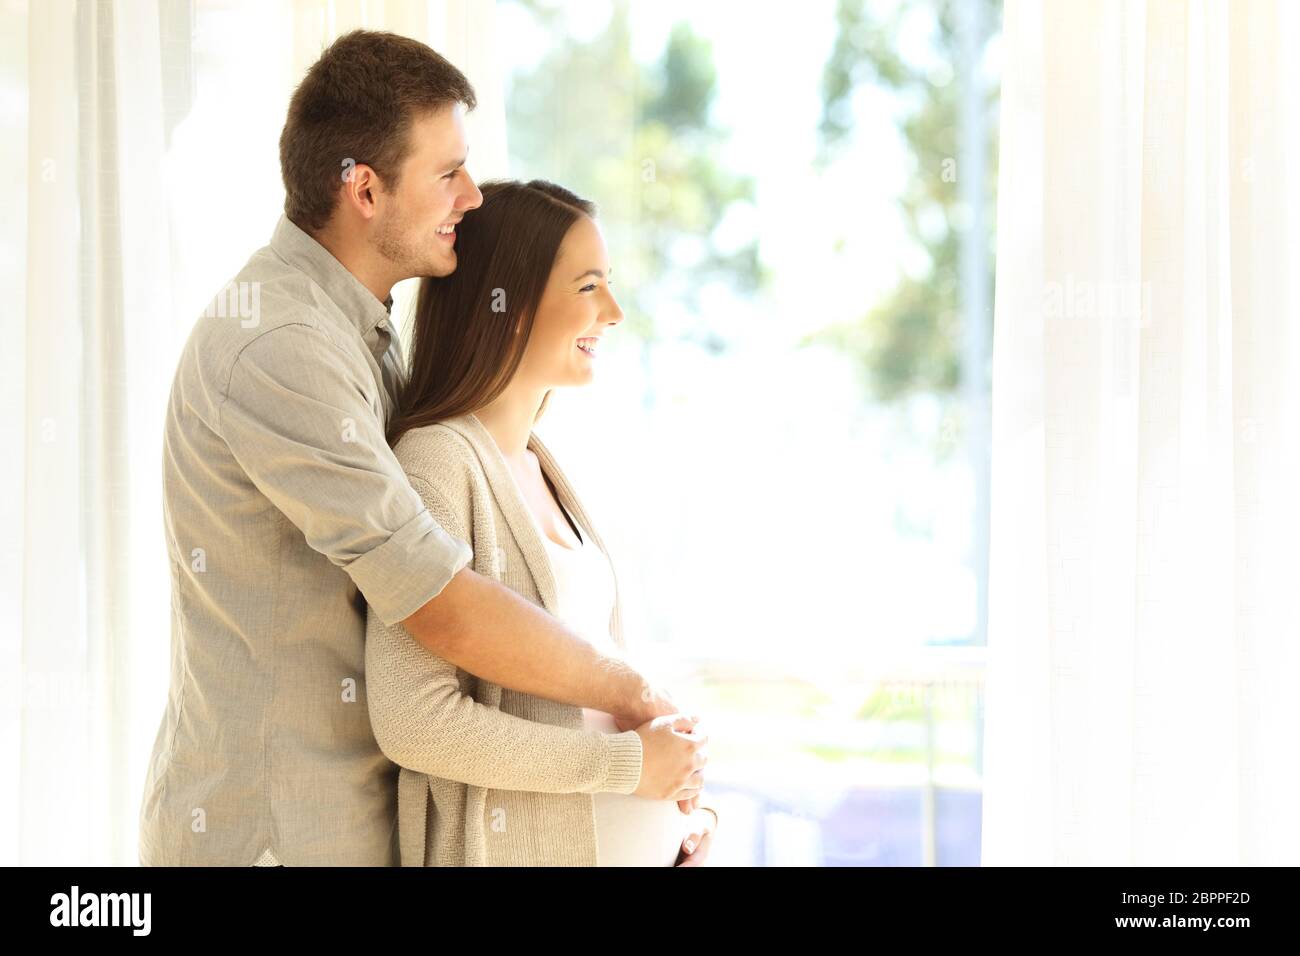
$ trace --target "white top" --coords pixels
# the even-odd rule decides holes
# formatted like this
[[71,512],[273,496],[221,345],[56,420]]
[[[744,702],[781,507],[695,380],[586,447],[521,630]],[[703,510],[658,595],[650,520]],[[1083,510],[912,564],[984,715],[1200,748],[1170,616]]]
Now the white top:
[[[679,810],[675,801],[650,799],[631,794],[599,792],[593,794],[596,829],[598,866],[674,866],[684,838],[690,833],[690,817]],[[551,540],[532,516],[550,558],[556,586],[558,618],[605,653],[621,654],[609,631],[615,598],[614,583],[608,557],[590,542],[590,536],[579,526],[582,546],[573,550]],[[606,733],[620,732],[611,714],[583,707],[584,727]]]

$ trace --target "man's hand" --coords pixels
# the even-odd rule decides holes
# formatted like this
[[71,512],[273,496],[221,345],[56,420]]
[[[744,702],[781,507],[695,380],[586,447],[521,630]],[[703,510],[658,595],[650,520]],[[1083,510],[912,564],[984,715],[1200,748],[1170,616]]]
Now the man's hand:
[[639,700],[634,703],[632,709],[614,715],[622,730],[633,729],[657,717],[683,713],[683,709],[677,706],[667,689],[658,685],[652,685],[647,681],[642,684]]

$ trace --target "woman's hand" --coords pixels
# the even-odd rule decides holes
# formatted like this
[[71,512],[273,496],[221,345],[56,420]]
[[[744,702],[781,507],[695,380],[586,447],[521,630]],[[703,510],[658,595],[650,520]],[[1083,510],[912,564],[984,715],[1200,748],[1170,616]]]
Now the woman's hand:
[[679,802],[688,802],[696,797],[703,784],[702,768],[707,762],[707,736],[697,732],[694,719],[686,715],[675,715],[655,718],[636,728],[642,744],[642,769],[639,782],[633,792],[637,796],[655,800],[673,800]]
[[[694,796],[684,797],[677,802],[677,808],[689,817],[699,805],[699,791],[705,784],[705,771],[696,769],[682,789],[695,791]],[[614,725],[621,732],[632,730],[640,731],[650,725],[653,721],[640,724],[634,723],[632,718],[622,717],[618,714],[612,714]],[[699,714],[677,714],[676,726],[687,732],[696,732],[699,721]],[[642,733],[642,748],[646,743],[646,735]],[[689,727],[682,726],[681,721],[689,722]],[[707,762],[707,757],[702,757],[702,762]]]
[[[691,815],[699,806],[699,793],[697,792],[694,796],[677,801],[680,812],[685,815]],[[633,719],[616,715],[612,715],[616,726],[620,732],[636,729],[644,725],[636,723]],[[703,770],[696,769],[688,785],[695,788],[702,788],[704,784]],[[697,715],[688,715],[688,719],[696,726],[701,718]]]
[[707,809],[696,810],[693,831],[684,838],[675,866],[705,866],[716,822],[715,814]]

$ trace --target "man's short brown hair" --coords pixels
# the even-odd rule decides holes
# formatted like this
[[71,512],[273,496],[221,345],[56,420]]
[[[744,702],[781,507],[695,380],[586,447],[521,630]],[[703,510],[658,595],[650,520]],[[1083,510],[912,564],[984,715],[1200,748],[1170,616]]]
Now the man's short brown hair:
[[285,213],[299,227],[310,232],[323,228],[332,214],[340,186],[352,165],[370,165],[391,186],[396,186],[401,165],[409,149],[408,134],[413,118],[430,111],[460,103],[472,110],[476,104],[475,93],[467,78],[451,63],[423,43],[394,33],[357,30],[338,37],[321,55],[294,92],[280,139],[280,161],[286,194]]

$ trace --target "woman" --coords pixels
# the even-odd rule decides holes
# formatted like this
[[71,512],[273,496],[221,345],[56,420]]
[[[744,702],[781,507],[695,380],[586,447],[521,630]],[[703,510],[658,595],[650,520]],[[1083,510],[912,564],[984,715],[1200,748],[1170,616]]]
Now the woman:
[[[553,387],[587,384],[600,337],[623,318],[609,288],[607,254],[590,204],[552,183],[482,183],[483,205],[455,228],[459,267],[450,276],[424,280],[417,302],[409,378],[402,389],[388,438],[412,483],[443,528],[472,544],[475,571],[494,577],[546,609],[611,656],[625,649],[616,580],[603,543],[570,483],[532,429]],[[376,740],[399,766],[399,831],[402,865],[702,865],[718,816],[711,808],[644,796],[666,789],[642,778],[642,728],[630,729],[606,714],[502,688],[468,674],[369,614],[366,652],[367,697]]]

